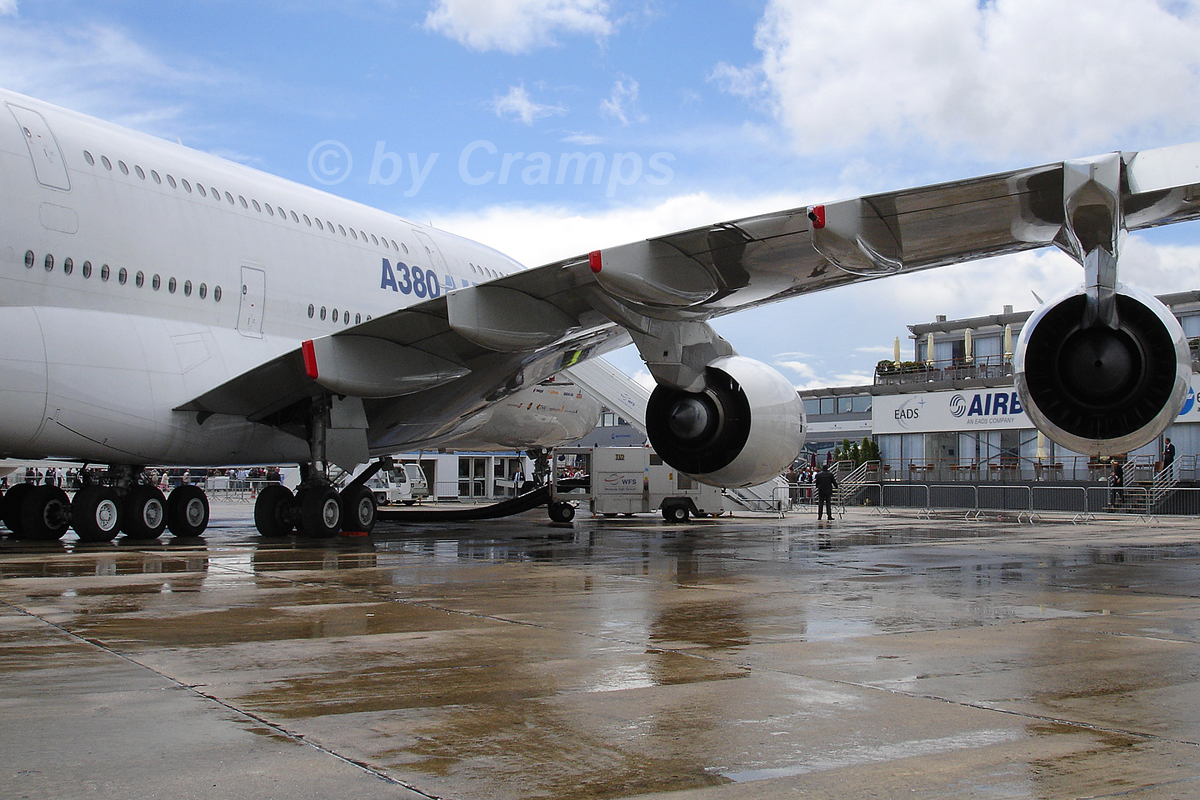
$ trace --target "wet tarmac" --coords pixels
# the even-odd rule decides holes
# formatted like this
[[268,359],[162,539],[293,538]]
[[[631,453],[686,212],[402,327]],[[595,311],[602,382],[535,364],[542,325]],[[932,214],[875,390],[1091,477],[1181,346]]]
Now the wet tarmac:
[[694,800],[765,798],[1200,798],[1200,529],[1189,519],[1141,525],[1128,518],[1085,524],[887,517],[860,510],[820,527],[809,514],[664,524],[657,518],[577,519],[573,525],[552,526],[541,511],[498,522],[382,525],[370,538],[263,540],[252,531],[250,505],[213,505],[213,524],[204,540],[88,546],[69,539],[51,546],[0,540],[0,798],[445,798],[456,800],[649,797]]

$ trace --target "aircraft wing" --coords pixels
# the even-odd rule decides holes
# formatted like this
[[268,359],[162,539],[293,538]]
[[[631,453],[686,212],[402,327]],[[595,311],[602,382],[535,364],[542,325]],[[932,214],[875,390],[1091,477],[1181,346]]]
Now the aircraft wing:
[[[363,399],[382,425],[412,430],[387,436],[396,444],[435,435],[438,415],[421,410],[443,401],[456,413],[467,414],[521,386],[530,385],[583,359],[628,343],[630,332],[646,357],[645,337],[664,337],[662,326],[693,323],[754,306],[851,283],[1055,244],[1068,248],[1064,203],[1064,163],[1059,163],[728,221],[580,255],[451,292],[307,343],[195,399],[183,408],[204,412],[234,413],[266,421],[286,407],[326,390]],[[1136,230],[1200,217],[1200,147],[1200,143],[1122,154],[1121,201],[1127,229]],[[404,400],[420,392],[423,403]]]

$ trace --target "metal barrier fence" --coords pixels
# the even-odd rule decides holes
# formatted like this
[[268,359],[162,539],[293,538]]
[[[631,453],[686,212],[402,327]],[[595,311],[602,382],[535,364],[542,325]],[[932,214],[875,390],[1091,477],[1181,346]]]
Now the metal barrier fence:
[[885,514],[891,509],[912,509],[922,516],[938,511],[960,511],[967,519],[989,514],[1015,513],[1019,520],[1031,520],[1042,514],[1070,515],[1074,523],[1105,514],[1112,514],[1150,518],[1161,516],[1200,516],[1200,487],[1175,487],[1159,488],[1131,486],[1118,490],[1105,486],[1084,487],[1076,486],[935,484],[907,484],[875,483],[857,486],[840,497],[845,506],[874,508]]

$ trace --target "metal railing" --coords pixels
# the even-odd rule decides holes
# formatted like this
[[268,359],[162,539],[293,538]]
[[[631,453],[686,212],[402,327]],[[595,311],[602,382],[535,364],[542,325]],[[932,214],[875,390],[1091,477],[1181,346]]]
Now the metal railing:
[[913,362],[882,362],[875,368],[874,385],[916,384],[943,381],[998,378],[1013,375],[1011,358],[1003,355],[993,355],[976,357]]

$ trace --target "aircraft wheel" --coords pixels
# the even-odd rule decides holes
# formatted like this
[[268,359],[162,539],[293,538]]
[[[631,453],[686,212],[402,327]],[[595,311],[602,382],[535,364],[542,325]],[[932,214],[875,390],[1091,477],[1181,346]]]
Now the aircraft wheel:
[[551,520],[555,522],[564,523],[572,521],[575,515],[575,507],[570,503],[566,501],[557,501],[551,503],[548,507],[548,512]]
[[210,516],[210,508],[206,494],[199,487],[189,484],[180,484],[170,493],[166,503],[166,525],[175,537],[188,538],[201,536],[206,529]]
[[0,510],[3,522],[14,537],[20,538],[21,526],[20,522],[21,516],[21,507],[25,496],[35,487],[31,483],[19,483],[7,492],[0,503]]
[[140,484],[132,487],[125,498],[122,528],[126,535],[133,539],[157,539],[167,527],[167,501],[161,490],[155,486]]
[[286,537],[294,530],[293,511],[296,499],[288,488],[278,483],[272,483],[263,488],[255,502],[254,517],[256,527],[262,536],[270,538]]
[[364,486],[353,489],[348,488],[340,493],[339,498],[341,507],[342,529],[348,532],[361,532],[370,533],[375,526],[377,519],[377,508],[373,492],[368,488]]
[[687,507],[682,505],[671,505],[663,507],[662,514],[665,521],[670,522],[686,522],[689,517],[689,512]]
[[70,524],[70,501],[65,492],[59,487],[43,485],[35,485],[25,496],[21,504],[19,539],[52,541],[63,537]]
[[303,535],[312,538],[329,538],[339,531],[342,517],[340,499],[336,490],[331,487],[313,487],[304,492],[300,500],[300,529]]
[[93,486],[85,486],[77,491],[71,503],[71,512],[72,526],[80,540],[87,542],[100,542],[111,541],[122,528],[122,505],[117,491],[109,487]]

